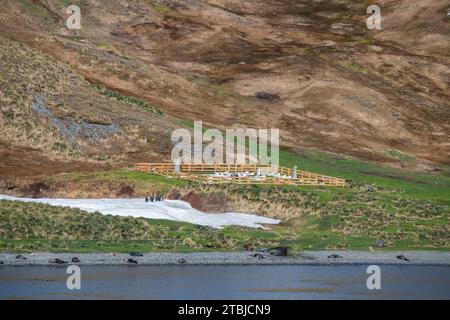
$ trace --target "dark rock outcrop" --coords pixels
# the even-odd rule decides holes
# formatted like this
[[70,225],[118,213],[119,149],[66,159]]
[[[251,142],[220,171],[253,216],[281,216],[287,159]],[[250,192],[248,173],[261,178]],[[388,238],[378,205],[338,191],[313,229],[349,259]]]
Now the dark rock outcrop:
[[287,247],[274,247],[276,248],[272,248],[264,250],[264,252],[270,253],[271,255],[278,256],[287,256],[289,248]]
[[133,187],[128,185],[122,185],[116,195],[118,196],[116,197],[126,197],[130,198],[134,196],[134,193],[135,191]]
[[257,92],[255,95],[257,98],[265,100],[272,101],[280,99],[280,96],[277,94],[266,92]]
[[220,213],[233,211],[233,207],[229,203],[225,195],[219,192],[203,193],[199,193],[194,191],[190,191],[183,195],[179,191],[174,189],[167,195],[167,199],[172,200],[181,200],[189,203],[193,208],[204,212],[215,213]]
[[49,259],[49,263],[52,264],[67,264],[67,262],[58,258],[53,258],[55,259]]
[[135,257],[143,257],[143,255],[144,254],[135,252],[133,253],[129,253],[130,256]]

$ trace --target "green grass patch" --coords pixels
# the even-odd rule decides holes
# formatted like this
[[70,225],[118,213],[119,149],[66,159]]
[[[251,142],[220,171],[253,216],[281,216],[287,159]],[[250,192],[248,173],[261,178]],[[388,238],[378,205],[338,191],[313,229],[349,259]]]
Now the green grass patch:
[[19,1],[22,5],[28,12],[36,17],[46,20],[50,18],[48,11],[41,5],[40,5],[34,1],[30,0],[19,0]]
[[229,97],[233,96],[233,90],[226,84],[209,84],[209,88],[211,88],[214,92],[215,95],[218,99],[223,100]]
[[351,40],[352,44],[357,45],[370,45],[372,42],[372,40],[368,38],[362,38],[360,39],[353,39]]
[[137,192],[152,192],[156,191],[164,193],[168,192],[172,187],[181,187],[190,185],[191,183],[185,180],[171,178],[164,176],[135,171],[131,169],[121,169],[115,170],[97,172],[81,173],[72,173],[55,176],[48,178],[49,183],[61,182],[86,183],[93,183],[106,184],[110,183],[121,184],[127,184],[133,186]]
[[[422,200],[435,200],[441,203],[450,204],[450,178],[448,167],[443,166],[443,170],[439,173],[424,173],[386,167],[373,163],[355,159],[348,157],[322,152],[310,151],[304,151],[300,154],[296,154],[287,150],[280,150],[280,164],[284,166],[291,167],[297,165],[299,169],[347,179],[356,191],[360,187],[371,184],[377,186],[384,194],[386,198],[398,197]],[[341,196],[349,192],[354,192],[350,190],[328,189],[331,191],[323,194],[323,197],[330,198],[331,196],[330,192],[337,196]],[[318,190],[315,187],[310,189]]]
[[98,48],[103,50],[109,53],[114,54],[125,59],[129,60],[129,57],[125,54],[119,50],[119,49],[108,43],[101,43],[97,45]]
[[158,109],[156,107],[152,106],[144,101],[134,97],[130,96],[126,96],[117,91],[108,89],[101,85],[97,84],[95,87],[99,92],[101,94],[104,96],[116,99],[118,101],[124,102],[129,104],[131,105],[135,105],[149,112],[161,117],[164,116],[164,113]]
[[86,41],[86,38],[80,36],[72,35],[58,35],[61,37],[65,39],[73,41],[82,42]]
[[403,153],[397,150],[389,150],[387,153],[386,151],[386,155],[391,158],[396,159],[403,163],[412,163],[416,161],[416,157],[414,156]]
[[156,3],[155,1],[151,0],[146,0],[146,1],[156,12],[160,14],[165,15],[173,14],[174,11],[170,8],[162,4]]

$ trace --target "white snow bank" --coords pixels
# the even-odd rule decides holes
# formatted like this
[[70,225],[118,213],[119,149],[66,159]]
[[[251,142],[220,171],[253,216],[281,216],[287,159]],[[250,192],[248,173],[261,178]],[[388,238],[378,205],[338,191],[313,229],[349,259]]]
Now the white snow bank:
[[206,213],[192,208],[190,204],[186,202],[177,200],[165,200],[162,202],[151,202],[147,203],[142,199],[55,199],[43,198],[39,199],[11,197],[11,196],[0,195],[0,199],[16,201],[40,203],[45,203],[50,205],[77,208],[89,212],[99,212],[106,215],[140,217],[152,219],[160,219],[192,223],[197,225],[208,226],[215,228],[221,228],[225,226],[234,225],[255,228],[262,228],[262,224],[279,224],[279,220],[254,215],[238,213],[224,213],[220,214]]

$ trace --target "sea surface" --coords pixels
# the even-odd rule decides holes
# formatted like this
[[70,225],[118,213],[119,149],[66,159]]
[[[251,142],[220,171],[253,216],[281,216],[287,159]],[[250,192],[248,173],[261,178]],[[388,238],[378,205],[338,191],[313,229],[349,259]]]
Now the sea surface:
[[190,299],[197,300],[220,299],[450,299],[450,266],[407,266],[381,265],[381,290],[369,290],[366,283],[369,276],[366,265],[351,265],[347,266],[87,266],[81,267],[81,290],[68,290],[66,284],[67,279],[70,275],[66,273],[66,267],[23,266],[19,267],[0,266],[0,299],[166,299],[171,300]]

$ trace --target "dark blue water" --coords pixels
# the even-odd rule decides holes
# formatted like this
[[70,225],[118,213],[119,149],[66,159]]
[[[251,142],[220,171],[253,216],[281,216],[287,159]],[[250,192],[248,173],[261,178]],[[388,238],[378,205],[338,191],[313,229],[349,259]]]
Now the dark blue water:
[[366,272],[367,266],[152,266],[120,267],[90,266],[81,268],[81,290],[67,290],[66,283],[67,275],[65,268],[32,266],[34,267],[0,267],[0,299],[450,299],[450,267],[416,266],[381,266],[381,290],[368,290],[366,284],[368,276]]

